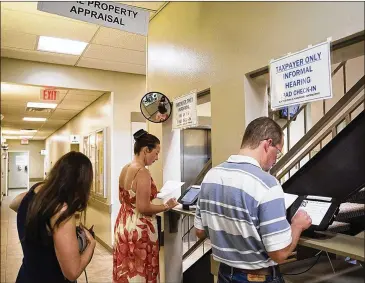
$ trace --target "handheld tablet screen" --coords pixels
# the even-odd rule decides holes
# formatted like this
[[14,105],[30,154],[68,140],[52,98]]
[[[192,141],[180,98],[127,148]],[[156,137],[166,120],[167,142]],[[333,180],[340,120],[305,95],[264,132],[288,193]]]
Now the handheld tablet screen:
[[306,211],[311,218],[312,220],[312,225],[320,225],[321,222],[326,214],[328,210],[331,205],[331,203],[318,201],[304,200],[303,200],[297,212],[300,210],[302,210]]
[[183,202],[190,202],[199,194],[200,190],[200,189],[195,188],[191,188],[184,196],[181,200]]

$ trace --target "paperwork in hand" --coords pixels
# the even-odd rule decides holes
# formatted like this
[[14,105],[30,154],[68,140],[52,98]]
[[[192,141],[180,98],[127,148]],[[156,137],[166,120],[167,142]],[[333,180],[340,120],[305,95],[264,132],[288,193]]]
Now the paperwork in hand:
[[294,202],[298,197],[298,195],[291,194],[285,193],[284,194],[285,204],[285,208],[288,209]]
[[173,181],[167,181],[161,189],[159,193],[157,194],[157,198],[162,199],[164,202],[171,198],[175,198],[178,199],[181,195],[181,187],[184,183],[185,182]]

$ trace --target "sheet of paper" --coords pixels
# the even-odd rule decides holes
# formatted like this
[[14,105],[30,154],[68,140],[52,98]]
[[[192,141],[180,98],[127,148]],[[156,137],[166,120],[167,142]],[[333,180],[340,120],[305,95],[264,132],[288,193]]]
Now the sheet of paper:
[[319,225],[326,214],[328,210],[331,205],[331,203],[327,202],[315,201],[307,200],[303,200],[302,204],[301,205],[298,210],[302,210],[306,211],[311,218],[312,220],[312,225]]
[[288,209],[294,202],[298,197],[298,195],[291,194],[285,193],[284,194],[285,204],[285,208]]
[[160,191],[157,195],[158,198],[166,200],[173,197],[178,198],[181,194],[181,187],[184,183],[185,182],[175,181],[167,181],[163,186]]

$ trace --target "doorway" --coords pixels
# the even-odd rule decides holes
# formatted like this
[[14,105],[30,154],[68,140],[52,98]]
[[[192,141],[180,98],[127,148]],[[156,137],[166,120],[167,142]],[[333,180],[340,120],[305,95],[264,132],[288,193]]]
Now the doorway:
[[80,151],[79,148],[79,144],[71,144],[70,148],[70,152],[71,151],[79,152]]
[[8,190],[15,189],[29,189],[29,151],[23,152],[9,151],[8,156]]

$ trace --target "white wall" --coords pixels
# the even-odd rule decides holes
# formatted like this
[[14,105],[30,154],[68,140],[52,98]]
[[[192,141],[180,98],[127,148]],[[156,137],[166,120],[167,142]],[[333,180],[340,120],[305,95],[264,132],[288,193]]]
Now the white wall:
[[[109,229],[105,231],[105,242],[110,245],[112,244],[114,223],[120,207],[118,195],[118,178],[121,168],[131,160],[131,133],[130,118],[131,112],[139,112],[139,101],[145,93],[146,87],[145,76],[76,67],[51,64],[19,60],[6,58],[1,58],[1,82],[44,86],[50,86],[86,90],[93,90],[111,92],[111,103],[112,107],[109,110],[111,116],[110,139],[111,164],[110,173],[110,193],[109,197],[112,211]],[[56,153],[52,153],[51,160],[61,155],[69,150],[68,139],[66,143],[65,136],[53,141],[55,145],[51,146],[57,148]],[[89,126],[84,122],[76,126],[78,129]],[[96,110],[95,114],[100,110]]]

